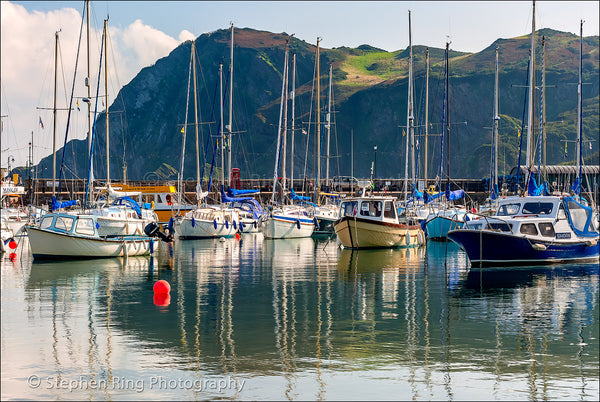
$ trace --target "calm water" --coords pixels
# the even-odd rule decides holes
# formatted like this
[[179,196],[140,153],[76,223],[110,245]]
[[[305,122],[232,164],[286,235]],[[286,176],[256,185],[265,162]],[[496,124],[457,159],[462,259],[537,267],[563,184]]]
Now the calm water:
[[[179,241],[170,248],[163,247],[155,257],[63,262],[32,263],[26,239],[19,245],[17,262],[2,256],[1,277],[1,399],[121,400],[126,399],[267,399],[520,400],[599,400],[599,269],[595,264],[511,270],[468,271],[466,255],[450,243],[429,243],[427,249],[358,251],[340,250],[334,242],[313,239],[263,240],[261,235],[247,235],[243,239]],[[153,302],[153,283],[162,278],[171,284],[170,300]]]

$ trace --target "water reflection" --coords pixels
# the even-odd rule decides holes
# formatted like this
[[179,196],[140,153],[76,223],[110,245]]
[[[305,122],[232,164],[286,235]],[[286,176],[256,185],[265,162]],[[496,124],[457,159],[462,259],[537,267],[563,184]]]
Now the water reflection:
[[[490,398],[490,389],[494,399],[551,399],[562,397],[585,399],[598,395],[598,269],[587,266],[566,266],[519,271],[467,269],[465,254],[449,245],[433,243],[425,249],[341,250],[332,242],[313,238],[265,240],[258,234],[223,240],[210,239],[176,242],[151,258],[110,259],[33,264],[25,258],[16,265],[2,265],[2,366],[11,368],[7,379],[3,374],[2,399],[18,397],[62,399],[68,397],[95,399],[152,398],[193,399],[233,398],[250,399],[389,399],[459,399]],[[145,391],[115,389],[87,390],[66,394],[64,390],[27,388],[25,381],[33,369],[45,375],[68,380],[81,373],[89,379],[110,381],[124,377],[145,380]],[[148,390],[150,378],[156,375],[197,380],[225,377],[247,381],[247,386],[212,392],[195,389]],[[171,304],[154,306],[152,286],[159,278],[171,283]]]

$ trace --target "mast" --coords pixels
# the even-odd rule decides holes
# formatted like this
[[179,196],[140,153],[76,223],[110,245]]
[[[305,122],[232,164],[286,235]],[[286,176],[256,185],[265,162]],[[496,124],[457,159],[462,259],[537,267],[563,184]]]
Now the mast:
[[[223,121],[224,123],[223,114],[223,66],[221,61],[219,64],[219,74],[220,96],[220,140],[221,162],[221,184],[224,189],[225,184],[225,180],[224,151],[224,132]],[[207,190],[210,191],[210,189]]]
[[278,165],[280,153],[281,140],[282,128],[282,118],[286,85],[285,78],[287,74],[288,61],[289,43],[289,38],[286,41],[284,69],[283,74],[282,86],[281,99],[279,121],[277,135],[277,141],[276,152],[275,165],[274,169],[271,202],[274,203],[276,190],[277,178]]
[[447,41],[446,46],[446,52],[445,75],[446,73],[445,88],[446,117],[445,121],[446,141],[446,146],[447,150],[446,154],[447,162],[447,169],[446,173],[447,179],[447,183],[446,190],[449,190],[450,180],[450,148],[449,144],[450,134],[450,127],[449,116],[450,116],[449,109],[449,43]]
[[326,186],[328,186],[329,182],[330,153],[330,142],[331,120],[331,107],[332,85],[332,64],[330,64],[329,69],[328,97],[328,111],[326,117],[327,139],[327,146],[326,144],[327,149],[326,154],[327,152],[326,165]]
[[90,0],[86,0],[86,13],[87,35],[87,75],[85,80],[85,84],[87,88],[87,112],[88,134],[88,153],[90,160],[90,166],[89,181],[88,185],[90,194],[93,194],[94,170],[93,166],[94,166],[92,158],[92,133],[91,110],[91,87],[90,83],[91,79],[90,64]]
[[545,100],[546,96],[545,85],[545,61],[546,57],[545,50],[545,35],[542,38],[542,116],[542,120],[541,124],[542,130],[542,137],[543,145],[542,152],[543,156],[542,167],[542,176],[544,181],[546,178],[547,153],[546,144],[547,146],[546,118],[546,105]]
[[580,22],[580,50],[579,67],[578,90],[578,115],[577,134],[577,138],[576,142],[577,146],[576,150],[577,154],[577,175],[576,179],[577,187],[575,190],[576,194],[581,198],[581,190],[582,168],[582,98],[582,69],[583,47],[583,19]]
[[231,186],[231,171],[232,167],[231,162],[231,155],[232,133],[232,122],[233,116],[232,112],[233,104],[233,50],[234,30],[234,26],[231,22],[231,34],[230,57],[229,76],[230,80],[229,87],[229,124],[227,127],[228,131],[227,150],[227,170],[228,174],[227,179],[228,185]]
[[[181,132],[183,133],[182,142],[182,147],[181,160],[180,171],[178,177],[179,201],[183,200],[184,191],[183,190],[183,176],[185,157],[185,152],[187,129],[188,112],[189,102],[189,98],[191,74],[193,55],[193,41],[192,44],[192,51],[190,55],[189,69],[188,72],[188,80],[186,100],[186,105],[185,118],[183,126]],[[178,212],[180,211],[181,203],[180,201],[178,204]],[[198,200],[198,206],[200,201]]]
[[427,47],[426,52],[426,81],[425,104],[425,128],[424,139],[425,143],[424,150],[425,148],[424,157],[424,176],[425,186],[427,189],[428,169],[428,99],[429,77],[429,69],[430,65],[429,54],[429,50]]
[[412,137],[413,109],[412,100],[413,102],[412,85],[412,47],[411,24],[411,12],[410,9],[408,13],[409,21],[409,57],[408,88],[407,113],[407,119],[406,132],[407,136],[406,141],[405,168],[404,198],[405,203],[408,198],[408,180],[409,158],[409,143],[413,152],[412,153],[411,165],[412,169],[412,177],[414,182],[414,162],[414,138]]
[[107,186],[111,185],[110,184],[110,178],[109,143],[109,113],[108,90],[108,60],[107,33],[107,24],[108,18],[104,20],[104,46],[105,50],[104,61],[105,61],[104,65],[105,71],[104,70],[105,80],[105,97],[106,107],[105,111],[106,127],[106,162]]
[[284,92],[282,100],[284,107],[283,113],[282,132],[282,195],[284,195],[285,190],[287,187],[286,173],[287,157],[287,122],[288,108],[287,110],[288,102],[288,81],[289,67],[286,60],[286,65],[284,69]]
[[[198,128],[198,107],[197,86],[196,71],[195,64],[196,66],[195,55],[195,40],[193,40],[191,46],[191,50],[192,54],[191,56],[194,97],[195,136],[196,152],[196,171],[197,175],[196,184],[196,192],[198,195],[201,191],[200,162],[200,157],[199,137]],[[186,124],[187,126],[187,119]]]
[[59,31],[55,31],[55,64],[54,87],[54,92],[53,115],[53,175],[52,196],[55,197],[56,193],[56,132],[57,120],[56,116],[57,108],[57,77],[58,71],[57,67],[58,61]]
[[412,183],[415,183],[416,166],[415,161],[415,144],[414,121],[414,117],[413,90],[413,57],[411,25],[411,13],[409,9],[409,89],[410,117],[410,132],[411,172]]
[[319,46],[321,38],[319,37],[317,38],[316,61],[316,77],[317,81],[316,86],[317,87],[316,92],[316,120],[316,136],[317,152],[316,150],[317,168],[315,194],[317,194],[320,188],[320,123],[320,50]]
[[498,101],[499,67],[498,62],[499,48],[497,45],[495,52],[495,75],[494,98],[493,116],[492,139],[492,170],[493,180],[490,181],[490,185],[492,186],[491,193],[493,196],[498,186],[498,134],[498,126],[499,120]]
[[533,133],[534,115],[533,111],[534,103],[535,73],[535,1],[533,1],[532,26],[531,44],[530,55],[531,58],[529,76],[529,86],[528,109],[527,145],[527,169],[528,173],[527,178],[526,185],[528,184],[533,164],[533,144],[532,137]]
[[294,146],[295,124],[295,103],[296,67],[296,52],[292,56],[292,89],[291,94],[292,106],[291,129],[291,161],[290,165],[291,170],[290,177],[290,188],[294,189],[293,188],[294,182]]

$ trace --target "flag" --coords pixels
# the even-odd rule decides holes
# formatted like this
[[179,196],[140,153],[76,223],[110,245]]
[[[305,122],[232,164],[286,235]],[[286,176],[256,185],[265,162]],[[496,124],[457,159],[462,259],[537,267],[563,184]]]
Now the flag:
[[402,135],[403,137],[406,136],[406,133],[404,129],[403,128]]
[[302,129],[302,134],[308,135],[307,134],[307,133],[305,129]]
[[518,131],[518,138],[522,137],[521,136],[521,133],[519,129]]
[[41,116],[39,118],[39,123],[42,129],[44,129],[44,125],[42,121]]
[[77,108],[78,112],[79,110],[80,112],[79,101],[78,99],[76,103]]
[[589,149],[592,150],[592,144],[593,143],[589,142]]
[[181,132],[182,133],[184,133],[184,128],[182,125]]

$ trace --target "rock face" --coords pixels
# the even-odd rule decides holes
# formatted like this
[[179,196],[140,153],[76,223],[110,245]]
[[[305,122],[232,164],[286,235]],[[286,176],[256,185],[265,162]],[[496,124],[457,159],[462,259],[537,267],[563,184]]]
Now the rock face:
[[[321,142],[321,173],[325,175],[327,85],[329,63],[333,64],[333,97],[330,151],[330,176],[350,175],[352,138],[354,176],[368,177],[377,144],[376,177],[404,178],[406,112],[408,50],[389,52],[364,45],[357,48],[321,49]],[[500,172],[508,174],[517,161],[518,139],[524,108],[527,75],[529,36],[509,39],[499,39],[481,52],[473,54],[450,51],[450,139],[450,177],[479,178],[489,175],[494,76],[494,50],[499,45],[500,72],[499,107],[501,116],[499,162]],[[111,174],[114,181],[122,178],[122,165],[127,165],[127,179],[175,179],[180,168],[182,153],[182,128],[185,120],[191,44],[188,40],[172,51],[170,55],[145,68],[121,90],[111,107]],[[234,61],[232,166],[241,168],[242,178],[272,177],[278,126],[285,43],[288,35],[238,28],[235,33]],[[574,151],[564,158],[564,140],[574,140],[576,135],[577,87],[579,39],[576,35],[545,29],[537,33],[546,39],[546,103],[548,164],[574,161]],[[230,30],[219,30],[196,39],[197,65],[196,69],[199,116],[198,137],[201,167],[212,162],[220,121],[218,63],[223,62],[223,89],[228,91]],[[313,80],[316,46],[291,37],[289,54],[296,53],[296,77],[294,163],[295,178],[302,177],[306,160],[308,177],[315,177],[315,114]],[[428,177],[436,177],[440,163],[444,50],[432,48],[429,93]],[[584,139],[598,139],[599,37],[584,37]],[[414,46],[414,104],[416,125],[422,126],[424,113],[425,46]],[[190,96],[183,177],[188,180],[196,177],[196,140],[194,126],[194,101]],[[86,177],[87,145],[85,141],[69,141],[64,164],[80,178]],[[104,116],[99,115],[97,129],[96,179],[105,176],[104,133]],[[589,164],[598,164],[598,143],[594,142],[591,151],[585,146]],[[288,177],[289,173],[291,134],[291,101],[288,106]],[[229,124],[227,92],[223,101],[225,126]],[[422,170],[425,140],[421,136],[419,162]],[[541,62],[536,65],[537,84],[541,86]],[[42,167],[51,165],[51,156],[41,162]],[[539,119],[540,109],[536,103],[535,116]],[[540,45],[536,60],[542,60]],[[417,136],[423,133],[422,127],[416,129]],[[219,166],[221,155],[217,154],[215,160]],[[539,121],[534,132],[539,133]]]

